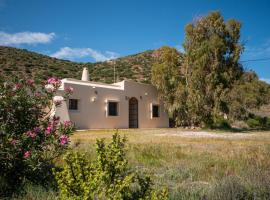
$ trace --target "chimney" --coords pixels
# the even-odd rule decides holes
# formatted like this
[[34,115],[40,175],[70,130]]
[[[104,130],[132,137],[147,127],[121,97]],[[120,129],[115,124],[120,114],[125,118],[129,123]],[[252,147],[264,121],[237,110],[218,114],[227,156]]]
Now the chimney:
[[89,75],[88,68],[86,67],[83,68],[82,76],[81,80],[84,81],[89,81]]

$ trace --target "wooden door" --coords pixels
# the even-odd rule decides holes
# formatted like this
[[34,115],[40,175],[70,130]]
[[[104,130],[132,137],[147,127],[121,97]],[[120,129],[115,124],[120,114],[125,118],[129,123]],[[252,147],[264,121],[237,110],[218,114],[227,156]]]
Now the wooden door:
[[138,100],[134,97],[132,97],[129,101],[129,128],[138,128]]

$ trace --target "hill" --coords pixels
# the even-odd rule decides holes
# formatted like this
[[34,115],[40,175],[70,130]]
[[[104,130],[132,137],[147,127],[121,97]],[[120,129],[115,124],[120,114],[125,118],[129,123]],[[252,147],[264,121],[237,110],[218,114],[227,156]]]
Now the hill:
[[93,63],[88,63],[70,62],[72,61],[58,59],[26,50],[17,48],[0,46],[0,73],[5,79],[9,79],[13,77],[26,78],[31,78],[40,81],[45,80],[49,77],[56,76],[60,78],[80,78],[83,67],[88,67],[91,80],[108,83],[112,83],[114,78],[114,64],[116,69],[116,78],[119,82],[124,79],[132,79],[136,81],[149,83],[151,78],[151,67],[154,61],[154,57],[152,56],[153,50],[149,50],[144,52],[116,59],[112,62],[108,61]]

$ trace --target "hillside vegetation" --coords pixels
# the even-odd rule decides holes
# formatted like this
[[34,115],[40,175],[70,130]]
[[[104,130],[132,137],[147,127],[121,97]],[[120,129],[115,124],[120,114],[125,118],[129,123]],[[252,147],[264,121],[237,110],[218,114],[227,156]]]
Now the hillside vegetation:
[[29,50],[0,46],[0,73],[5,79],[9,79],[15,76],[21,78],[30,78],[41,81],[45,80],[49,77],[56,76],[60,78],[80,78],[83,67],[88,67],[90,74],[91,81],[98,81],[108,83],[112,83],[114,78],[114,64],[116,68],[116,80],[119,81],[126,79],[132,79],[141,82],[150,83],[151,77],[151,67],[154,61],[154,57],[152,57],[153,50],[151,50],[136,54],[116,59],[112,62],[109,61],[93,63],[81,63],[58,59],[44,55],[28,51]]

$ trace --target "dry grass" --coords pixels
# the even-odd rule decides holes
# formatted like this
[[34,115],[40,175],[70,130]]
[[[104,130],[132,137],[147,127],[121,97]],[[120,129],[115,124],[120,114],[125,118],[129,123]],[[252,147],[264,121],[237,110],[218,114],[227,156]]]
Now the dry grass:
[[[127,147],[127,156],[131,167],[151,175],[154,182],[157,187],[166,185],[169,189],[170,199],[185,200],[193,199],[212,200],[218,200],[237,199],[241,200],[250,199],[255,199],[270,200],[270,132],[256,132],[236,133],[208,131],[188,131],[181,129],[152,129],[138,130],[119,130],[119,133],[126,136],[128,140]],[[95,151],[95,143],[97,138],[105,138],[108,142],[115,130],[90,130],[92,131],[76,132],[72,137],[72,145],[73,149],[86,152],[89,156],[90,160],[96,156]],[[57,199],[57,192],[51,190],[47,191],[42,188],[35,186],[30,186],[26,188],[26,194],[16,199]]]
[[[152,175],[157,185],[167,185],[170,190],[170,199],[199,199],[206,196],[210,199],[223,199],[222,195],[230,193],[232,199],[236,193],[239,198],[244,195],[244,198],[252,198],[247,195],[254,195],[259,199],[265,199],[270,198],[270,132],[225,133],[219,132],[187,131],[180,129],[147,129],[143,130],[119,130],[119,133],[126,136],[128,140],[127,155],[131,166]],[[112,130],[91,130],[93,131],[77,132],[72,136],[72,144],[75,149],[88,152],[90,158],[95,156],[94,144],[97,138],[103,138],[110,139],[114,131]],[[236,191],[231,190],[236,187]]]

